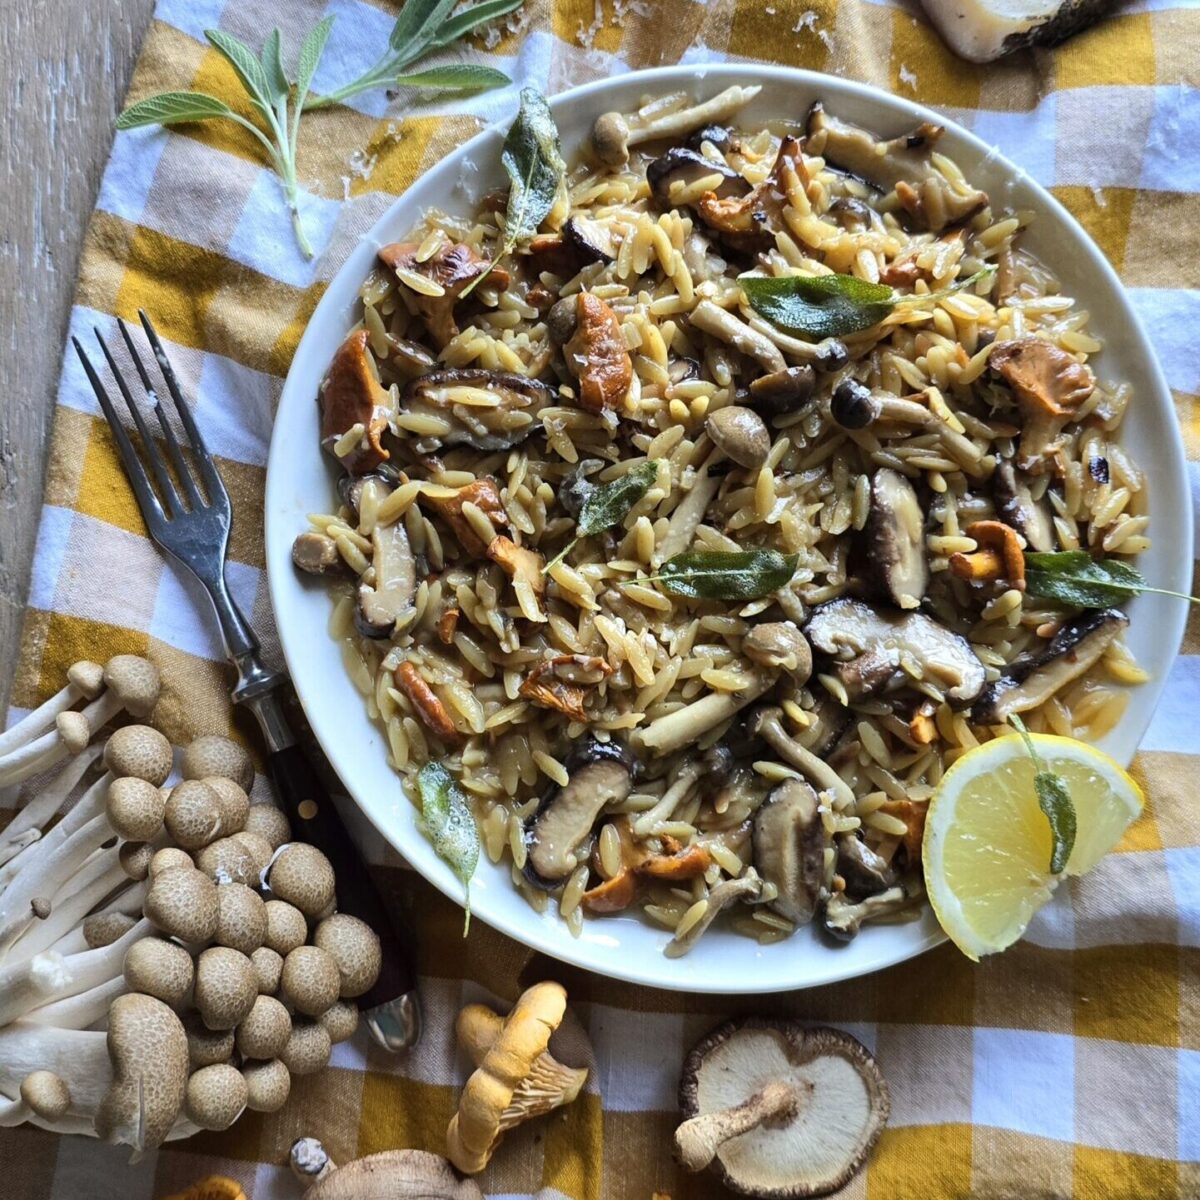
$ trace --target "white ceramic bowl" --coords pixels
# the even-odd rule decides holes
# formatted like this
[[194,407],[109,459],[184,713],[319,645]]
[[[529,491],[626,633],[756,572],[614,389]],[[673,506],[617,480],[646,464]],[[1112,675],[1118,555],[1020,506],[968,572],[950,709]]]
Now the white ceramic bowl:
[[[310,513],[335,505],[334,468],[319,448],[316,389],[332,355],[358,314],[357,293],[379,246],[406,236],[428,206],[468,213],[478,195],[505,182],[499,159],[504,130],[493,128],[480,133],[423,176],[384,214],[339,270],[307,326],[283,390],[270,451],[265,507],[267,561],[271,595],[288,667],[313,729],[343,783],[382,835],[435,885],[457,901],[463,890],[420,832],[389,766],[384,735],[365,715],[363,702],[343,670],[338,647],[325,635],[331,605],[325,590],[300,579],[290,560],[290,544]],[[1136,396],[1124,426],[1124,443],[1150,475],[1153,547],[1138,564],[1157,586],[1186,591],[1191,581],[1191,511],[1183,455],[1168,389],[1140,324],[1107,260],[1054,198],[986,144],[923,107],[847,80],[779,67],[726,65],[666,68],[622,75],[565,92],[550,101],[568,161],[579,151],[598,112],[634,108],[643,96],[686,89],[700,101],[735,83],[761,83],[764,89],[739,120],[791,115],[799,122],[817,97],[838,115],[889,136],[928,119],[947,126],[943,147],[998,206],[1037,211],[1024,243],[1057,271],[1069,293],[1082,298],[1107,346],[1097,365],[1105,378],[1130,380]],[[511,886],[508,866],[493,867],[484,856],[472,884],[473,915],[531,947],[601,974],[662,988],[729,994],[779,991],[820,985],[876,971],[917,954],[944,940],[931,914],[906,925],[869,927],[849,946],[829,946],[811,928],[770,947],[716,928],[683,960],[663,957],[666,932],[633,916],[587,920],[580,938],[573,938],[551,904],[543,916],[534,912]],[[1147,595],[1132,602],[1129,645],[1154,678],[1134,691],[1124,719],[1101,745],[1124,763],[1133,758],[1181,640],[1186,605],[1178,601]]]

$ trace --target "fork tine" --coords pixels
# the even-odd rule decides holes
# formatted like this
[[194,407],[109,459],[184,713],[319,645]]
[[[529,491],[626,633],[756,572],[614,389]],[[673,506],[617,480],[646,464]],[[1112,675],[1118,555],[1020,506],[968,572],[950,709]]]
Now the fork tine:
[[[145,368],[125,322],[118,318],[118,326],[147,395],[154,405],[156,414],[163,431],[168,453],[176,472],[187,494],[192,509],[204,507],[204,500],[197,487],[191,472],[181,454],[173,431],[163,418],[160,398]],[[149,442],[149,433],[143,428],[141,436]]]
[[90,383],[112,431],[120,456],[144,517],[153,534],[156,522],[165,522],[166,518],[157,497],[150,485],[143,466],[126,432],[104,387],[77,337],[72,336],[72,341]]
[[[183,510],[178,494],[174,487],[162,456],[152,438],[139,406],[135,402],[110,350],[97,329],[96,338],[141,437],[145,457],[149,461],[152,473],[158,484],[159,491],[173,517],[181,514]],[[118,318],[118,325],[128,345],[128,337],[123,324]]]
[[155,329],[144,310],[139,309],[138,314],[183,425],[192,449],[196,456],[210,499],[214,501],[220,499],[229,504],[228,494],[188,405],[182,395],[177,378]]

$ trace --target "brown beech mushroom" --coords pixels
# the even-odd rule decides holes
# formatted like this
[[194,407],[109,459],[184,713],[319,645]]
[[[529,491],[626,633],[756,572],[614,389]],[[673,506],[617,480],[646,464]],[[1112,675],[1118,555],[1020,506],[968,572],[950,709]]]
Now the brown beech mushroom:
[[176,847],[167,846],[155,851],[152,855],[147,867],[147,877],[152,878],[170,869],[177,868],[194,869],[194,863],[190,855]]
[[195,852],[194,862],[199,870],[221,886],[229,883],[248,884],[257,884],[258,878],[257,865],[258,861],[254,853],[241,842],[232,837],[222,837]]
[[147,995],[132,993],[117,997],[109,1007],[107,1043],[112,1069],[112,1082],[100,1104],[95,1121],[97,1135],[111,1143],[133,1146],[139,1155],[160,1145],[171,1130],[183,1105],[188,1075],[188,1043],[180,1018],[163,1002]]
[[406,1150],[380,1152],[338,1167],[316,1138],[300,1138],[293,1144],[289,1157],[292,1172],[305,1189],[306,1200],[424,1200],[484,1200],[484,1195],[473,1181],[459,1178],[445,1158],[424,1151]]
[[253,804],[246,817],[243,832],[261,837],[267,842],[273,852],[290,840],[291,836],[290,825],[285,814],[270,804]]
[[248,957],[230,948],[215,946],[202,951],[196,962],[194,993],[194,1003],[205,1025],[214,1031],[234,1028],[243,1021],[250,1011],[258,995],[257,979]]
[[236,1067],[229,1064],[215,1064],[202,1068],[191,1075],[186,1086],[185,1105],[188,1118],[202,1129],[217,1131],[229,1128],[246,1108],[249,1091],[246,1081]]
[[350,1039],[357,1030],[359,1019],[359,1009],[353,1001],[343,1001],[339,1000],[317,1019],[329,1035],[331,1042],[335,1044]]
[[208,943],[216,933],[219,917],[219,905],[216,885],[189,863],[188,867],[172,867],[150,875],[150,885],[143,907],[144,914],[162,933],[189,943]]
[[126,952],[123,968],[125,982],[132,992],[140,992],[152,996],[173,1008],[178,1008],[191,994],[194,977],[193,959],[186,949],[176,943],[155,937],[145,937],[133,943]]
[[60,1121],[68,1112],[71,1102],[69,1086],[60,1076],[50,1070],[38,1070],[28,1073],[20,1083],[17,1100],[10,1100],[0,1097],[0,1127],[9,1127],[23,1122],[32,1117],[40,1118],[43,1122],[52,1123]]
[[238,1052],[246,1059],[268,1060],[280,1057],[287,1045],[292,1031],[292,1020],[284,1004],[273,996],[259,994],[255,1000],[250,1010],[237,1027],[235,1033],[235,1042]]
[[756,471],[764,465],[770,452],[771,438],[763,419],[753,409],[736,405],[728,405],[715,411],[708,416],[705,427],[710,439],[728,458],[741,467]]
[[377,980],[382,964],[380,938],[363,920],[347,914],[334,914],[321,922],[314,931],[313,946],[331,956],[336,966],[340,979],[339,998],[346,999],[357,997],[368,991]]
[[805,1027],[799,1022],[750,1018],[721,1025],[696,1045],[685,1061],[680,1084],[680,1104],[685,1120],[675,1132],[676,1155],[683,1166],[693,1172],[709,1167],[735,1192],[768,1200],[829,1195],[844,1185],[860,1170],[888,1120],[890,1105],[886,1084],[872,1056],[860,1042],[838,1029]]
[[211,1030],[204,1026],[197,1013],[191,1012],[185,1017],[184,1026],[187,1041],[189,1065],[193,1070],[210,1065],[229,1062],[234,1052],[235,1040],[234,1029]]
[[321,1023],[301,1018],[294,1021],[287,1042],[278,1059],[291,1075],[298,1076],[312,1074],[320,1070],[328,1063],[332,1045],[329,1033]]
[[221,817],[221,828],[224,835],[233,835],[243,830],[250,805],[248,794],[236,780],[219,775],[202,777],[201,782],[205,783],[217,796]]
[[248,956],[264,944],[267,931],[267,915],[263,899],[248,886],[239,882],[222,883],[217,889],[218,909],[218,922],[215,937],[216,944],[236,950]]
[[250,961],[255,973],[259,994],[273,995],[278,989],[282,973],[283,956],[265,945],[250,953]]
[[212,777],[228,778],[237,784],[247,794],[254,782],[254,771],[253,764],[247,751],[233,739],[218,735],[204,735],[193,740],[184,750],[181,765],[181,772],[184,779],[208,779]]
[[163,784],[171,770],[173,758],[170,742],[157,730],[145,725],[130,725],[116,729],[106,744],[103,757],[105,765],[114,776],[132,776],[149,782],[157,787]]
[[305,943],[307,939],[307,924],[303,913],[296,907],[282,900],[273,899],[266,901],[264,908],[267,924],[264,939],[264,945],[283,956]]
[[335,882],[333,869],[327,857],[318,849],[305,843],[290,843],[280,850],[270,868],[267,880],[272,895],[291,904],[308,918],[319,919],[334,904]]
[[[500,1019],[500,1025],[463,1089],[458,1108],[447,1129],[447,1149],[450,1160],[465,1174],[476,1174],[486,1166],[504,1133],[527,1119],[574,1100],[587,1076],[577,1074],[557,1076],[549,1094],[541,1094],[530,1081],[535,1070],[548,1068],[543,1059],[552,1035],[561,1023],[566,1011],[566,992],[559,984],[547,982],[534,985],[521,995],[507,1017]],[[489,1021],[486,1033],[475,1023],[479,1015],[472,1006],[474,1016],[467,1018],[466,1044],[479,1050],[493,1028]]]
[[221,805],[217,794],[201,780],[183,780],[172,788],[165,807],[165,822],[168,834],[175,844],[184,850],[197,851],[215,841],[221,834]]
[[291,951],[284,959],[280,984],[281,999],[296,1011],[310,1017],[318,1017],[339,998],[340,978],[338,963],[333,955],[315,945],[302,945]]
[[253,1111],[268,1113],[278,1111],[286,1103],[290,1090],[290,1073],[280,1060],[275,1059],[266,1062],[252,1061],[243,1064],[241,1071],[247,1085],[247,1107]]

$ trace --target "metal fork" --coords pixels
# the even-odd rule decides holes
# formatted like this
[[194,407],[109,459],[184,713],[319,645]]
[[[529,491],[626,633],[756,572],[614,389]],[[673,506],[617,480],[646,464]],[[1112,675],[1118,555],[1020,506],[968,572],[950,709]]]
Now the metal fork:
[[124,320],[116,322],[139,379],[156,416],[166,450],[164,458],[118,364],[97,328],[95,335],[138,433],[149,474],[99,375],[77,337],[71,339],[106,418],[152,540],[199,579],[212,601],[226,650],[238,676],[231,698],[254,713],[266,742],[268,771],[293,828],[306,841],[321,848],[331,861],[336,874],[339,910],[362,918],[381,938],[384,965],[377,984],[358,1001],[373,1036],[386,1048],[398,1052],[415,1042],[420,1026],[414,973],[404,945],[408,935],[393,921],[370,880],[370,874],[312,768],[297,743],[279,695],[287,677],[262,665],[257,638],[229,591],[224,570],[233,515],[229,495],[192,414],[159,337],[145,312],[139,309],[139,319],[183,431],[195,468],[190,468],[160,396]]

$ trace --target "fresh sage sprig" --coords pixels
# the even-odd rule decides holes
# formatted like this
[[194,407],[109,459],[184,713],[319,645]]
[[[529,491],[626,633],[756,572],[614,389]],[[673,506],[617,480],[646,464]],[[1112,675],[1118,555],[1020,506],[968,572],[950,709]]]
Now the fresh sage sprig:
[[156,94],[125,109],[116,120],[118,130],[156,124],[165,126],[215,119],[230,120],[247,130],[262,145],[275,172],[279,176],[300,249],[306,258],[312,258],[313,251],[305,233],[299,206],[296,159],[300,114],[332,25],[332,16],[319,22],[305,38],[298,59],[296,79],[291,83],[283,68],[280,30],[270,32],[259,57],[239,39],[221,30],[205,30],[207,40],[230,65],[266,129],[245,118],[220,99],[206,93],[182,91]]
[[431,762],[422,767],[417,776],[417,784],[421,805],[421,814],[417,822],[438,855],[450,866],[465,888],[465,910],[464,937],[470,927],[470,882],[476,868],[479,856],[479,835],[474,815],[466,796],[445,766],[439,762]]
[[[502,164],[510,180],[503,241],[492,257],[489,268],[507,256],[519,242],[532,237],[565,189],[566,165],[562,157],[557,128],[545,98],[533,87],[521,90],[519,111],[506,136],[501,155]],[[477,275],[459,296],[465,298],[489,272],[484,271]]]
[[1029,731],[1019,716],[1011,715],[1009,720],[1022,738],[1035,767],[1034,785],[1040,806],[1047,818],[1052,836],[1052,849],[1049,871],[1060,875],[1066,866],[1075,843],[1077,828],[1076,811],[1065,781],[1049,769],[1038,753]]
[[447,48],[482,24],[506,15],[520,7],[524,0],[482,0],[458,13],[452,12],[459,0],[406,0],[389,36],[388,48],[378,61],[360,77],[325,95],[311,97],[304,107],[309,110],[332,106],[362,92],[379,88],[410,87],[442,91],[478,91],[504,85],[512,81],[502,71],[478,65],[454,64],[436,67],[415,73],[406,73],[406,68],[427,54]]
[[1119,559],[1094,559],[1086,550],[1029,553],[1025,555],[1026,587],[1029,594],[1082,608],[1103,608],[1126,601],[1139,594],[1148,593],[1172,596],[1200,605],[1200,598],[1175,591],[1151,587],[1136,568]]
[[593,536],[617,525],[647,493],[656,480],[659,464],[657,460],[650,460],[637,466],[621,477],[606,484],[594,487],[587,495],[581,506],[575,535],[557,556],[542,569],[544,574],[564,559],[581,538]]
[[687,552],[673,557],[662,564],[657,575],[650,578],[647,582],[661,582],[668,593],[690,599],[742,601],[760,598],[771,594],[787,584],[794,573],[799,560],[799,554],[785,554],[768,548],[734,552],[710,551]]
[[988,267],[939,291],[925,294],[901,293],[888,286],[841,274],[770,277],[745,274],[738,278],[749,305],[760,315],[784,332],[814,339],[845,336],[878,324],[897,307],[909,304],[923,304],[938,300],[974,285],[995,271]]

